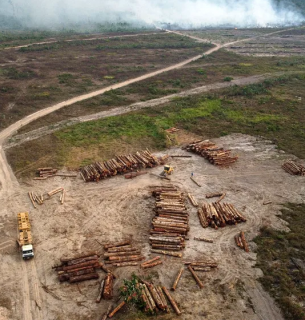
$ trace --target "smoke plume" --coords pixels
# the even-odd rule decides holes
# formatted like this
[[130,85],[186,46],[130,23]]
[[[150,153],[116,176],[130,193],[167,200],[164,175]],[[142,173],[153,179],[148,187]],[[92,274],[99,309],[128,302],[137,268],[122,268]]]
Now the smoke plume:
[[120,21],[145,24],[153,24],[168,23],[190,28],[203,27],[207,26],[211,27],[228,25],[239,27],[261,27],[300,24],[305,18],[292,6],[287,6],[277,4],[272,0],[114,0],[50,0],[46,1],[36,0],[0,0],[0,15],[4,17],[13,17],[24,26],[33,27],[46,27],[66,25],[77,23],[93,23],[116,22]]

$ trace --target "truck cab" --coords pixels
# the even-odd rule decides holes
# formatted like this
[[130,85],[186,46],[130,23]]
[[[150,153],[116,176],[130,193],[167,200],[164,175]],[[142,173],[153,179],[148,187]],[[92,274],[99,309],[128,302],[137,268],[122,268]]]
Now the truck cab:
[[22,253],[22,257],[25,261],[26,260],[30,259],[34,257],[33,245],[31,244],[26,244],[28,245],[23,245],[21,248]]

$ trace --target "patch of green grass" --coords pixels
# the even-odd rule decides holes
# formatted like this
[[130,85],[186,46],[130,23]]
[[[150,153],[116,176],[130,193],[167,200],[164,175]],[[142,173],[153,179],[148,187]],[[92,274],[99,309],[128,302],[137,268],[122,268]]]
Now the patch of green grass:
[[2,71],[1,73],[6,77],[10,79],[18,80],[29,79],[34,78],[36,75],[34,71],[30,70],[17,70],[16,68],[12,67],[8,68],[5,68],[0,71]]
[[260,280],[267,291],[269,291],[278,303],[284,314],[287,320],[305,320],[305,309],[304,305],[305,297],[305,239],[304,227],[305,223],[305,205],[288,204],[282,212],[281,218],[289,223],[290,232],[283,232],[268,228],[262,228],[259,236],[254,239],[258,246],[257,251],[258,255],[257,266],[263,270],[264,275]]

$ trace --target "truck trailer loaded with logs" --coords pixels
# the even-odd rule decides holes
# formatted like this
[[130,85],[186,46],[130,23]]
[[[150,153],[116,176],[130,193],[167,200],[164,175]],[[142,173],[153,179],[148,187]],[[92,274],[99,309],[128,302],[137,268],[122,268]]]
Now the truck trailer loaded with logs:
[[33,245],[32,242],[31,225],[29,220],[29,216],[27,212],[21,212],[23,213],[18,213],[17,217],[18,219],[18,236],[17,241],[21,250],[23,259],[26,260],[30,259],[34,257]]

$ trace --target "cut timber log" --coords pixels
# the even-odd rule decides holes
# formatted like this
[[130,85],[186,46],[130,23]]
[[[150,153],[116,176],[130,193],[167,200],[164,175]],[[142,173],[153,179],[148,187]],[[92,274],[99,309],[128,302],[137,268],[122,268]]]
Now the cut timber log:
[[76,255],[74,257],[70,258],[63,257],[59,259],[62,263],[66,263],[73,260],[89,257],[94,256],[99,256],[97,252],[95,251],[86,253],[82,254]]
[[103,298],[106,300],[108,300],[112,299],[113,295],[113,287],[114,279],[112,273],[108,273],[106,277],[105,278],[104,288],[103,293]]
[[94,279],[98,279],[99,277],[100,276],[96,273],[91,273],[89,274],[82,275],[80,276],[70,277],[69,279],[69,283],[72,283],[84,281]]
[[167,255],[175,257],[179,257],[180,258],[182,257],[182,253],[175,252],[162,250],[154,249],[152,249],[151,252],[156,253]]
[[150,264],[160,259],[160,256],[158,256],[150,260],[146,261],[141,264],[141,268],[142,267],[147,264]]
[[194,196],[189,193],[188,192],[188,197],[190,201],[194,207],[198,207],[198,203],[194,197]]
[[100,283],[100,285],[97,298],[96,301],[96,303],[99,303],[101,301],[104,287],[105,280],[102,280]]
[[156,286],[156,289],[161,299],[163,304],[165,307],[164,311],[165,310],[167,312],[169,312],[169,310],[168,306],[167,301],[162,290],[161,286]]
[[109,244],[104,245],[104,249],[107,249],[105,250],[116,247],[121,247],[126,245],[130,245],[131,243],[130,239],[125,241],[115,243]]
[[107,310],[102,317],[101,320],[107,320],[107,318],[110,312],[111,308],[111,304],[110,304]]
[[175,291],[179,282],[180,279],[184,270],[183,266],[178,273],[177,277],[176,278],[172,287],[172,290]]
[[209,239],[201,237],[194,237],[194,240],[208,242],[209,243],[213,243],[213,240],[211,239]]
[[193,276],[195,280],[201,289],[205,286],[203,284],[197,275],[192,268],[191,264],[190,266],[189,264],[188,268],[191,273]]
[[108,314],[108,317],[111,318],[121,309],[127,304],[125,303],[127,302],[123,301],[115,308],[114,309],[114,310]]
[[138,262],[124,262],[120,263],[113,263],[113,266],[118,267],[133,266],[137,266],[138,264]]
[[148,263],[144,265],[142,265],[143,270],[144,269],[151,268],[155,266],[159,265],[163,263],[162,261],[157,261],[150,263],[148,265]]
[[166,295],[172,306],[177,315],[181,315],[181,312],[177,305],[177,304],[170,294],[168,290],[163,285],[162,289],[165,295]]

